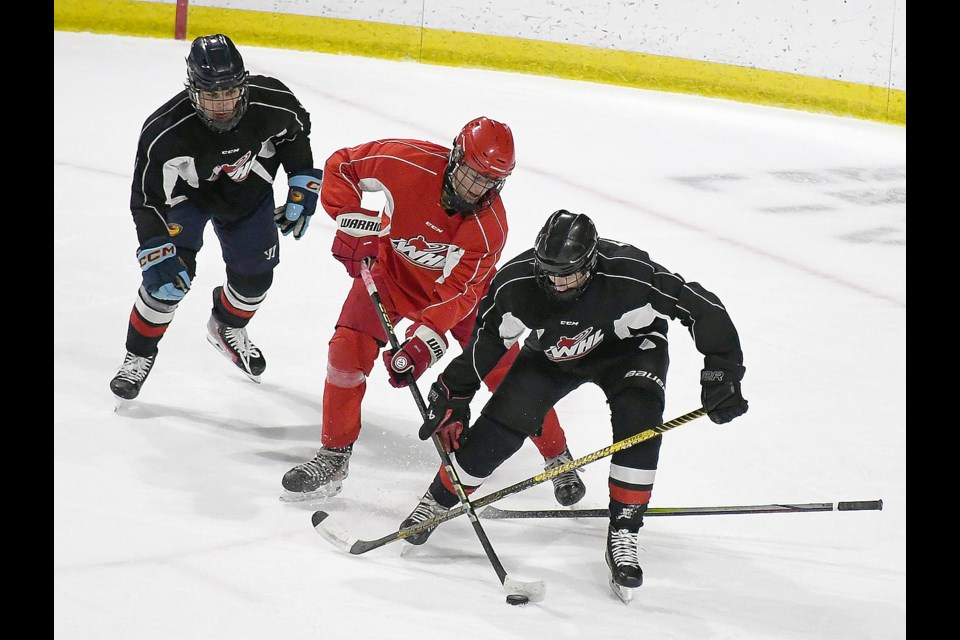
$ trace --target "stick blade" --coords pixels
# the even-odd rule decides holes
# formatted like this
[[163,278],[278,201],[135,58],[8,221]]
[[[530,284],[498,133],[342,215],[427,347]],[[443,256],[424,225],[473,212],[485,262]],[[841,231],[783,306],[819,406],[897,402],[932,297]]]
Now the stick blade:
[[546,587],[544,581],[525,581],[514,578],[507,574],[504,579],[503,584],[504,591],[508,595],[522,595],[528,598],[529,602],[536,603],[544,600],[546,591]]
[[358,539],[336,523],[329,514],[323,511],[316,511],[311,518],[313,526],[317,533],[326,540],[340,549],[348,553],[354,553],[354,548]]

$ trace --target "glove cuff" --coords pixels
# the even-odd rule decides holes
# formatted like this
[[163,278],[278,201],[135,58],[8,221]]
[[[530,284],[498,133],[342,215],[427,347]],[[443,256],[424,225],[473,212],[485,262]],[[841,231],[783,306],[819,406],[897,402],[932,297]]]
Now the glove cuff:
[[323,172],[321,169],[311,168],[296,172],[289,175],[288,180],[288,184],[291,188],[296,187],[306,189],[315,193],[319,193],[322,182]]
[[441,373],[434,384],[439,386],[446,391],[446,396],[453,406],[467,406],[471,403],[476,391],[471,389],[463,390],[453,389],[448,385],[443,373]]
[[410,338],[417,337],[427,346],[431,357],[430,366],[434,365],[437,361],[441,359],[445,353],[447,346],[446,342],[442,336],[425,324],[420,324],[415,326]]
[[171,241],[169,236],[161,236],[147,240],[141,244],[137,253],[137,258],[141,268],[144,271],[171,257],[176,257],[177,253],[176,247]]
[[364,209],[348,208],[344,208],[336,217],[337,231],[356,238],[375,235],[379,235],[381,228],[380,215],[372,211]]

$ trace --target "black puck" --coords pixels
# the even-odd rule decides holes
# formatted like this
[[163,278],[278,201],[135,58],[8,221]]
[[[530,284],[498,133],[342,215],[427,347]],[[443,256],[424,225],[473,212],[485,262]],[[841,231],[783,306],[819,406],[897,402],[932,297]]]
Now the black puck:
[[511,605],[518,606],[524,605],[528,603],[529,599],[527,596],[519,594],[511,594],[506,596],[506,602]]

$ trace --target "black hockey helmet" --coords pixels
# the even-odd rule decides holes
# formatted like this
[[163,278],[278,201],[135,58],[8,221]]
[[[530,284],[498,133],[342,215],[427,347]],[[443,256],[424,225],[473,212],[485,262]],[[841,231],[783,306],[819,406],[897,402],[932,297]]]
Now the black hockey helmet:
[[586,289],[596,272],[598,251],[598,233],[592,220],[584,214],[577,214],[561,209],[551,214],[536,238],[534,257],[536,279],[541,288],[554,299],[564,302],[577,299]]
[[[193,105],[201,119],[211,129],[218,132],[227,131],[235,127],[245,112],[248,104],[247,81],[249,74],[245,69],[242,57],[232,41],[226,35],[216,34],[196,38],[193,42],[187,59],[187,88]],[[201,96],[201,92],[232,92],[228,96],[221,99],[211,100],[207,97]]]

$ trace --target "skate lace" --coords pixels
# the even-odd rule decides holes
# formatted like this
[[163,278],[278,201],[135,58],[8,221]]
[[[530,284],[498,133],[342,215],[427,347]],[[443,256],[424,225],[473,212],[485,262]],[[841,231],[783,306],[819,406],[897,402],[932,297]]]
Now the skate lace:
[[418,505],[410,515],[407,520],[409,527],[413,524],[420,524],[439,515],[442,515],[447,509],[441,505],[428,493],[423,497]]
[[225,326],[223,332],[224,338],[233,350],[237,352],[246,362],[251,358],[256,358],[261,356],[258,348],[250,340],[245,328],[240,328]]
[[343,470],[350,453],[325,450],[321,450],[317,454],[315,458],[307,462],[298,465],[295,469],[305,474],[313,480],[327,480]]
[[[582,470],[580,468],[563,472],[551,478],[553,483],[556,488],[560,488],[575,484],[579,484],[577,473]],[[557,456],[546,460],[545,471],[548,472],[572,461],[574,459],[567,448]]]
[[615,563],[620,566],[628,565],[640,568],[639,561],[637,556],[638,534],[625,529],[620,529],[611,531],[610,551]]
[[128,353],[116,377],[134,383],[142,382],[148,374],[153,365],[154,357],[142,357]]

